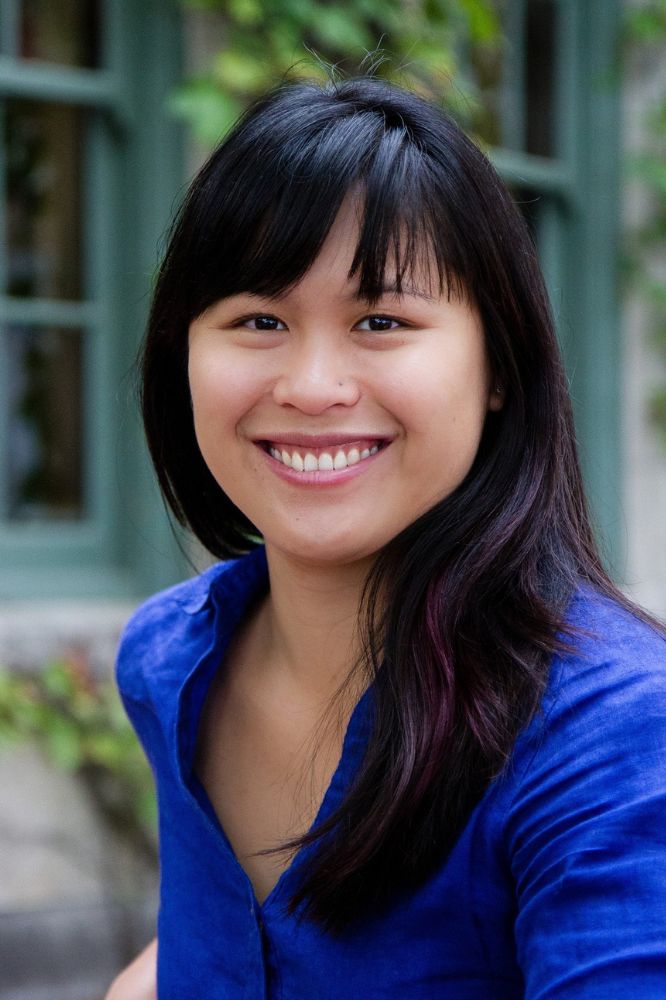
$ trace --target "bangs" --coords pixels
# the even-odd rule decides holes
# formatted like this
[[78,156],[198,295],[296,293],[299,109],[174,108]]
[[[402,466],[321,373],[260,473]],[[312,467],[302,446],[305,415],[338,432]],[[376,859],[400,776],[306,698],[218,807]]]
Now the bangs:
[[462,242],[448,211],[448,196],[443,188],[441,165],[436,166],[399,115],[392,121],[385,111],[362,109],[313,87],[311,104],[304,108],[303,86],[292,86],[293,108],[282,92],[278,114],[268,103],[262,112],[260,129],[251,114],[239,124],[232,147],[223,144],[204,169],[198,204],[185,206],[196,213],[197,244],[190,247],[190,320],[217,300],[243,291],[277,298],[300,280],[314,262],[347,194],[359,198],[359,237],[349,275],[357,280],[359,297],[373,303],[388,287],[400,295],[407,283],[432,294],[465,292],[471,270]]

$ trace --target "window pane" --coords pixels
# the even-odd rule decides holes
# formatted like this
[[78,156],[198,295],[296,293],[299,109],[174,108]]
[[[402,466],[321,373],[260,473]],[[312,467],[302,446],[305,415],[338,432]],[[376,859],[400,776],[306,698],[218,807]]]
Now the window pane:
[[23,0],[21,19],[21,58],[34,58],[66,65],[86,67],[95,67],[99,66],[100,0]]
[[556,156],[554,136],[555,112],[555,74],[556,4],[551,0],[531,0],[526,7],[526,59],[525,72],[526,104],[526,152],[544,156]]
[[81,256],[82,234],[82,146],[84,122],[83,111],[63,105],[9,99],[6,103],[5,124],[6,159],[8,291],[11,295],[79,299],[82,293],[82,263]]
[[56,328],[36,328],[13,326],[6,331],[7,341],[5,355],[8,360],[9,409],[7,427],[6,482],[8,486],[8,515],[11,520],[77,519],[83,514],[82,397],[82,334],[79,330]]
[[551,158],[560,154],[557,145],[557,78],[562,66],[563,55],[560,44],[560,18],[564,17],[563,4],[558,0],[507,0],[500,5],[504,35],[499,57],[487,63],[485,75],[475,74],[481,90],[488,117],[481,130],[482,137],[492,145]]

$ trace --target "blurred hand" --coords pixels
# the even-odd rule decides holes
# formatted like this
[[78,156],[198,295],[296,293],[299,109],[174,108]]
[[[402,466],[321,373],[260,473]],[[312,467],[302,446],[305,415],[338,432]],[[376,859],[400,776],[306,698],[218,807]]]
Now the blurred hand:
[[157,954],[157,939],[154,939],[114,980],[105,996],[105,1000],[157,1000],[156,964]]

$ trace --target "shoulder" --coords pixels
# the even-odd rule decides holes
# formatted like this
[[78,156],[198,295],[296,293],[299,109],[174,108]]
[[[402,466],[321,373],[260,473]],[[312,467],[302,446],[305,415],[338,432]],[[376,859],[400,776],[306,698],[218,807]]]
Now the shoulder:
[[604,714],[612,713],[613,728],[626,724],[632,727],[636,720],[636,711],[641,707],[649,713],[666,714],[666,634],[617,602],[598,593],[589,587],[581,587],[573,598],[567,614],[565,639],[570,645],[570,650],[554,658],[544,703],[544,712],[552,721],[575,710],[580,719],[596,712]]
[[575,810],[605,806],[645,794],[666,795],[666,771],[663,766],[666,753],[666,639],[663,633],[614,601],[583,587],[570,604],[564,637],[571,649],[554,657],[541,709],[516,743],[510,777],[515,791],[513,817],[524,821],[532,812],[562,814],[565,805]]
[[235,608],[244,604],[252,588],[261,559],[251,555],[216,564],[197,576],[151,596],[135,610],[124,629],[119,644],[116,667],[117,683],[122,695],[138,701],[145,700],[154,684],[178,680],[211,641],[216,607],[233,615]]

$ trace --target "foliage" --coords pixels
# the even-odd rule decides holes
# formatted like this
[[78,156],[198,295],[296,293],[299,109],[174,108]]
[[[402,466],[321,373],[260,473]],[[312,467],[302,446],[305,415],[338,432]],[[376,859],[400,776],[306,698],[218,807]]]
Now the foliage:
[[[666,361],[666,74],[661,74],[661,85],[643,122],[643,148],[630,158],[629,167],[631,175],[642,187],[648,203],[643,222],[630,234],[628,260],[632,285],[648,305],[651,313],[652,338],[659,353]],[[651,0],[638,6],[628,7],[625,13],[626,34],[629,58],[640,60],[642,64],[660,65],[666,46],[666,0]],[[655,386],[649,402],[651,416],[666,443],[666,384]]]
[[0,750],[25,741],[35,742],[55,765],[77,775],[85,785],[103,821],[120,836],[126,839],[153,864],[156,858],[155,826],[156,810],[150,771],[112,683],[96,681],[84,660],[74,658],[48,664],[43,670],[32,674],[19,674],[0,668]]
[[501,39],[497,0],[349,0],[345,3],[301,0],[182,0],[185,6],[209,13],[220,30],[220,46],[206,71],[187,80],[172,97],[172,109],[189,122],[203,146],[212,147],[250,101],[285,77],[327,78],[338,70],[372,69],[378,76],[389,77],[454,106],[468,127],[485,134],[492,131],[494,120],[490,96],[498,71]]

